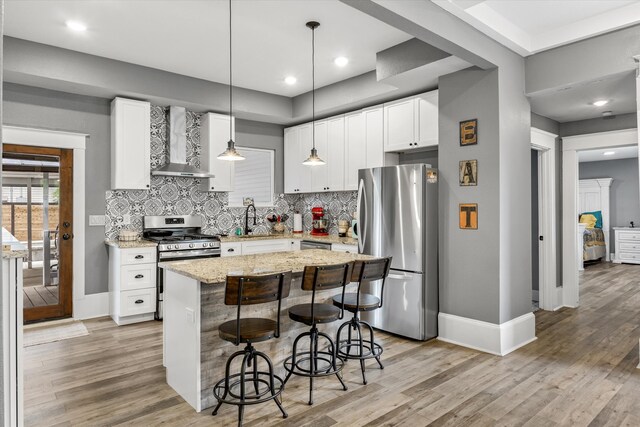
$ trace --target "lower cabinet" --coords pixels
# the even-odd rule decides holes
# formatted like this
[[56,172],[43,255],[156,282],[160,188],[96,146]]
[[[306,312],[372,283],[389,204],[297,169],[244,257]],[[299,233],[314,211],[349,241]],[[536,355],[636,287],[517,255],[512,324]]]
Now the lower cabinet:
[[221,243],[221,257],[227,257],[245,255],[264,253],[281,252],[300,250],[300,239],[275,239],[253,240],[249,238],[248,241],[242,242],[225,242]]
[[155,247],[131,248],[125,249],[109,246],[109,277],[110,315],[117,325],[121,325],[145,321],[153,320],[156,307],[156,280],[157,268]]
[[358,246],[356,245],[342,244],[332,244],[331,246],[331,250],[334,251],[350,253],[358,253]]

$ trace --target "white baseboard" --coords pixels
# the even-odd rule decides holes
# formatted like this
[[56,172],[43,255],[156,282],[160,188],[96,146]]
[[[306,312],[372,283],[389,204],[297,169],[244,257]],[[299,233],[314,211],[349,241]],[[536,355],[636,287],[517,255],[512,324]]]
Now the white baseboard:
[[503,356],[537,339],[535,335],[535,316],[531,312],[499,325],[491,323],[439,312],[438,319],[439,340],[493,354]]
[[74,300],[73,307],[73,318],[80,320],[105,316],[109,315],[109,292],[104,292],[102,293],[92,294],[86,295],[80,299]]

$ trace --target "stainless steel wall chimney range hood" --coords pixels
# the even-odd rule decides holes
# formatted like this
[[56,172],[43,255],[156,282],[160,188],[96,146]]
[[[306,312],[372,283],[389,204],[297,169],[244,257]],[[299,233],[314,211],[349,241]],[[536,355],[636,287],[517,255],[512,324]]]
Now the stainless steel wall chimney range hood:
[[187,148],[186,139],[186,109],[182,107],[170,106],[169,113],[169,158],[167,164],[159,168],[152,171],[152,175],[161,176],[172,176],[202,178],[214,178],[215,176],[208,172],[200,170],[188,164],[186,158],[186,152]]

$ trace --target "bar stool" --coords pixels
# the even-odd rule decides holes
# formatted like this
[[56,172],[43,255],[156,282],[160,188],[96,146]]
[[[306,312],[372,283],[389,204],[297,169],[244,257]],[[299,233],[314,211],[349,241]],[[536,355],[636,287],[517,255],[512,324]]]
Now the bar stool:
[[[331,337],[327,334],[318,330],[317,324],[331,323],[344,317],[344,311],[330,304],[315,303],[316,291],[320,291],[338,288],[342,287],[342,296],[345,292],[345,287],[349,282],[352,266],[352,262],[338,265],[316,266],[306,266],[303,273],[301,286],[302,290],[312,292],[311,304],[299,304],[289,308],[289,317],[294,321],[311,326],[310,330],[299,335],[294,339],[292,355],[285,359],[284,366],[288,373],[285,379],[285,385],[292,375],[309,377],[309,405],[313,405],[313,384],[314,378],[328,376],[335,374],[346,392],[347,387],[343,381],[340,373],[344,366],[344,360],[337,356],[337,348]],[[298,344],[303,337],[309,337],[309,351],[298,351]],[[327,350],[319,350],[319,338],[324,338],[328,345]]]
[[[225,305],[237,305],[237,318],[223,323],[219,326],[219,335],[223,340],[231,342],[238,346],[242,343],[246,344],[244,350],[233,353],[226,362],[225,375],[213,388],[213,395],[219,401],[212,414],[216,415],[219,408],[224,403],[238,406],[239,410],[238,426],[242,425],[245,406],[274,400],[285,419],[288,415],[278,398],[284,389],[284,381],[274,373],[272,362],[266,354],[256,350],[252,344],[280,337],[280,315],[282,299],[289,296],[292,275],[290,271],[273,274],[254,276],[227,276],[224,301]],[[278,305],[276,320],[261,318],[241,318],[241,306],[261,304],[277,301]],[[240,372],[231,374],[231,367],[234,360],[242,358]],[[260,358],[266,363],[268,371],[257,370]],[[254,390],[247,390],[248,386]]]
[[[352,319],[342,324],[338,329],[336,341],[338,349],[338,356],[345,359],[355,359],[360,360],[363,382],[366,386],[367,382],[365,375],[365,360],[375,358],[381,369],[385,369],[380,360],[380,356],[383,351],[382,346],[375,342],[373,329],[370,324],[359,318],[359,312],[373,311],[382,307],[383,299],[384,285],[390,269],[391,257],[387,258],[355,262],[351,280],[358,283],[357,292],[344,294],[343,296],[337,295],[333,297],[333,304],[341,309],[353,313]],[[374,295],[361,292],[362,284],[382,279],[380,298]],[[346,326],[349,333],[346,340],[341,340],[341,334]],[[363,327],[367,327],[369,334],[369,339],[365,339],[362,332]],[[357,333],[356,337],[352,337],[352,330]]]

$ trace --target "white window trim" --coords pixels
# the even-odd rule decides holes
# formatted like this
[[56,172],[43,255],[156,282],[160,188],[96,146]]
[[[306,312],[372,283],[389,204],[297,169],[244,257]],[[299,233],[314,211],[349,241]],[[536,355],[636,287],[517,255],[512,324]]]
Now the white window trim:
[[[270,208],[275,206],[274,194],[275,192],[275,150],[266,148],[262,148],[246,147],[236,146],[239,152],[253,151],[256,152],[268,152],[270,155],[271,168],[270,185],[270,196],[271,198],[269,203],[255,203],[255,206],[258,207]],[[245,206],[241,204],[232,204],[229,200],[229,208],[244,208]],[[234,172],[234,182],[235,180],[235,170]]]

